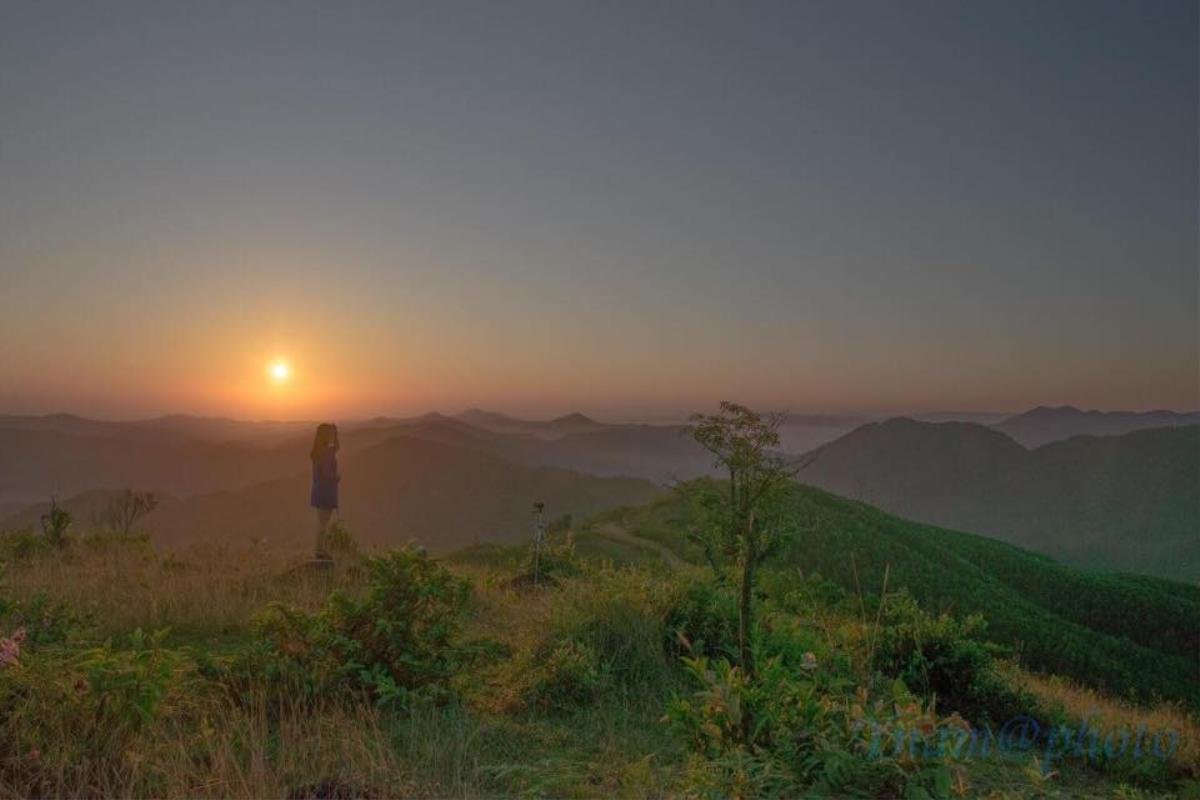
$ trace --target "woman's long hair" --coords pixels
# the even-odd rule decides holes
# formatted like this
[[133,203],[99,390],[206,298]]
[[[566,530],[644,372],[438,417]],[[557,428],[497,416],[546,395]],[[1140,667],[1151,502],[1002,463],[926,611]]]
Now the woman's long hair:
[[325,451],[328,447],[332,446],[336,452],[339,446],[337,427],[331,423],[322,423],[317,427],[310,455],[310,459],[314,461],[318,459]]

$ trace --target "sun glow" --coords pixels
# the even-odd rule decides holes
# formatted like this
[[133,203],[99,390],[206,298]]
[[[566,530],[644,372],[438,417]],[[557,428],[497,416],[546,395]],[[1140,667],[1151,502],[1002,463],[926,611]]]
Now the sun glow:
[[291,377],[292,371],[290,364],[282,360],[269,363],[267,370],[268,374],[273,381],[277,383],[284,383]]

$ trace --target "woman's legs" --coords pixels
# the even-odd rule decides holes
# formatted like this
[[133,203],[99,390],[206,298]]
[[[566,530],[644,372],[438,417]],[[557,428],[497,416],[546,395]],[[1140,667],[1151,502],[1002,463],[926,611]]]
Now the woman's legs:
[[333,513],[333,509],[327,509],[317,508],[316,560],[329,560],[330,557],[325,548],[325,537]]

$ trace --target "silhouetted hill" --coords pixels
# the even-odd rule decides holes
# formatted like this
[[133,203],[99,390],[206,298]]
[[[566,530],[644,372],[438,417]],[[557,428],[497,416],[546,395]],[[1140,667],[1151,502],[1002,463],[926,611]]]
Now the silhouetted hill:
[[1113,411],[1105,412],[1094,410],[1084,411],[1071,406],[1053,407],[1040,406],[1031,410],[996,423],[995,427],[1027,447],[1034,448],[1047,443],[1081,435],[1118,435],[1144,429],[1200,424],[1200,412],[1185,413],[1163,410],[1144,412]]
[[1052,443],[1032,451],[1023,468],[1005,474],[995,488],[995,501],[988,505],[986,493],[960,515],[965,529],[991,534],[1077,564],[1152,573],[1193,581],[1200,581],[1200,425],[1135,431],[1121,436],[1079,437]]
[[711,471],[711,458],[686,435],[682,426],[616,424],[581,433],[570,433],[553,438],[529,433],[504,433],[483,429],[456,418],[443,418],[434,422],[420,423],[398,422],[390,427],[354,429],[342,436],[343,447],[357,448],[396,435],[417,438],[489,453],[517,463],[558,467],[603,476],[639,477],[660,482],[706,474]]
[[996,430],[967,423],[925,423],[908,420],[893,420],[865,426],[811,453],[812,463],[800,474],[802,481],[916,520],[991,535],[1080,565],[1154,573],[1194,581],[1200,574],[1200,426],[1185,426],[1142,431],[1114,437],[1079,437],[1028,451]]
[[[56,495],[61,499],[92,489],[156,489],[181,496],[233,489],[297,473],[305,467],[313,423],[257,423],[179,416],[132,422],[106,422],[65,415],[45,417],[0,417],[5,445],[0,450],[0,501],[12,509]],[[544,422],[513,421],[520,432],[502,433],[435,412],[411,418],[381,417],[341,424],[342,453],[347,456],[398,435],[427,440],[492,454],[521,464],[553,466],[612,476],[628,476],[660,480],[704,474],[709,466],[694,444],[679,435],[680,426],[607,425],[576,414]]]
[[637,475],[661,482],[713,473],[712,457],[687,435],[684,426],[642,425],[623,425],[590,432],[570,434],[549,443],[546,449],[546,463],[578,469],[601,475]]
[[609,426],[579,413],[573,413],[547,421],[526,420],[475,408],[463,412],[455,416],[456,419],[478,428],[498,433],[531,435],[543,438],[557,438],[568,434],[600,430]]
[[813,461],[799,476],[802,481],[914,518],[929,519],[931,514],[945,515],[944,523],[955,516],[958,506],[1022,462],[1028,452],[1004,434],[976,424],[960,422],[926,423],[902,417],[862,426],[809,454]]
[[63,498],[89,489],[154,488],[181,495],[243,486],[293,471],[298,459],[303,459],[308,446],[295,439],[291,446],[260,446],[239,442],[216,442],[196,440],[170,433],[164,434],[135,427],[108,428],[102,433],[78,433],[42,428],[26,429],[13,427],[3,431],[3,444],[0,448],[0,500],[35,502],[56,495]]
[[[645,480],[595,477],[564,469],[516,464],[487,453],[399,435],[342,458],[341,506],[345,523],[361,541],[372,544],[398,544],[413,538],[433,550],[442,551],[477,541],[512,541],[529,535],[533,501],[544,501],[549,516],[586,514],[614,506],[648,501],[662,490]],[[151,516],[146,523],[160,542],[174,546],[203,542],[215,537],[223,541],[255,539],[309,546],[314,523],[308,500],[310,477],[308,471],[233,492],[223,492],[189,498]]]
[[555,418],[549,422],[549,427],[555,431],[564,434],[587,432],[600,430],[610,426],[605,423],[601,423],[580,413],[576,412]]
[[205,417],[177,414],[140,420],[124,421],[96,420],[69,414],[60,413],[41,416],[0,415],[0,430],[18,430],[52,432],[86,436],[132,438],[155,441],[202,441],[212,443],[250,443],[264,445],[277,444],[302,432],[311,431],[316,423],[305,421],[250,421],[216,417]]

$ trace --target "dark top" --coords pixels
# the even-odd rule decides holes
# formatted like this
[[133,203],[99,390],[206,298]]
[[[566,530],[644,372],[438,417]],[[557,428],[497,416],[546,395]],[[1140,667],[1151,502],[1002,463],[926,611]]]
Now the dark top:
[[340,479],[338,472],[335,447],[330,446],[312,462],[312,486],[310,496],[310,506],[320,509],[338,509],[338,483]]

